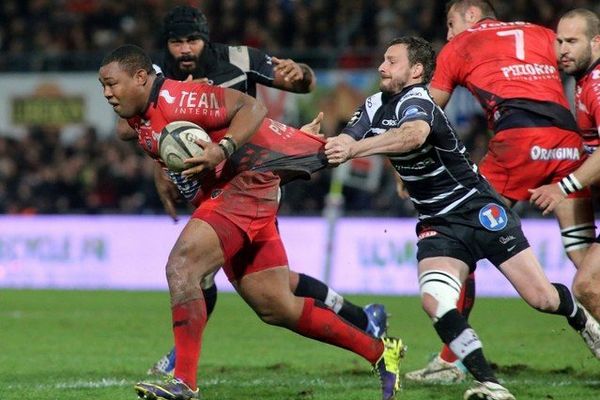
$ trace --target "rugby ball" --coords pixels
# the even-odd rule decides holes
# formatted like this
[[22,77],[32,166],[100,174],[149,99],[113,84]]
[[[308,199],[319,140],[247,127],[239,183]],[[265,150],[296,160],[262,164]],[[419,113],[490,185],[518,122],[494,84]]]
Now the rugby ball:
[[196,124],[186,121],[176,121],[168,124],[162,129],[158,144],[159,156],[169,170],[176,172],[180,172],[192,166],[184,163],[185,159],[201,155],[203,151],[202,147],[195,143],[195,140],[199,139],[210,142],[211,138],[205,130]]

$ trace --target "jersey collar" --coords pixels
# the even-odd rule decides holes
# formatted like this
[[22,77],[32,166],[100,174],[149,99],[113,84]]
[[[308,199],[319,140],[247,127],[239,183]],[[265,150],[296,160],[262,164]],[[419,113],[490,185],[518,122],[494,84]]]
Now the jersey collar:
[[579,81],[588,75],[599,65],[600,65],[600,56],[586,71],[581,73],[582,74],[577,74],[576,79],[578,81]]
[[471,29],[480,25],[489,20],[490,21],[497,21],[497,19],[490,17],[484,17],[476,22],[470,29]]
[[143,113],[143,115],[145,115],[149,108],[151,104],[152,104],[154,108],[158,105],[158,98],[160,90],[165,80],[164,76],[160,75],[157,75],[157,76],[153,83],[148,101],[148,102],[145,107]]
[[392,100],[398,97],[402,97],[404,95],[413,88],[416,87],[421,87],[426,88],[427,84],[425,83],[417,83],[407,86],[406,86],[399,92],[392,94],[383,92],[382,95],[382,100],[383,102],[387,102]]

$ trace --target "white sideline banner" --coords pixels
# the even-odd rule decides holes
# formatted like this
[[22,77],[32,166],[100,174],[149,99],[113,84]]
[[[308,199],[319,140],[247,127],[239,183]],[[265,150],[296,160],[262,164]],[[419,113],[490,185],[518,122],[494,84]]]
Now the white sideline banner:
[[[0,221],[0,287],[11,288],[166,290],[165,265],[169,252],[185,222],[174,224],[167,216],[1,216]],[[327,221],[321,218],[280,218],[280,228],[287,250],[291,269],[322,279],[326,276],[324,269],[326,251],[333,251],[333,264],[329,275],[331,288],[345,294],[417,295],[417,291],[415,219],[367,218],[343,218],[338,221],[333,249],[326,249]],[[524,230],[549,279],[570,285],[575,269],[564,254],[557,224],[553,219],[543,220],[523,220]],[[517,296],[515,290],[495,267],[487,262],[480,262],[476,271],[477,294],[481,296]],[[220,290],[233,290],[223,273],[219,272],[217,282]]]

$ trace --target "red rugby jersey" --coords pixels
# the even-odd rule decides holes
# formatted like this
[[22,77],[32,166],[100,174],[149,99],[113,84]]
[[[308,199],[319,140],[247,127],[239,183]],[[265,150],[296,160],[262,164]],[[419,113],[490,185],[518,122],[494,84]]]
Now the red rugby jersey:
[[[274,120],[266,118],[248,143],[241,146],[231,157],[220,164],[212,173],[203,175],[201,182],[192,182],[180,173],[169,171],[169,175],[187,199],[193,202],[203,195],[199,190],[201,185],[204,193],[217,182],[230,179],[238,173],[246,170],[263,171],[272,171],[280,176],[283,183],[296,178],[309,178],[311,173],[327,166],[327,160],[324,154],[324,140]],[[129,124],[138,132],[138,143],[148,155],[159,161],[158,142],[163,128],[169,123],[175,121],[189,121],[201,126],[209,135],[213,142],[217,142],[227,133],[228,125],[226,113],[223,88],[200,83],[175,81],[158,77],[153,86],[148,108],[143,116],[129,119]]]
[[[466,87],[479,101],[486,112],[491,127],[497,130],[518,126],[531,126],[532,122],[518,121],[501,121],[508,109],[525,110],[544,117],[550,117],[558,112],[561,119],[567,118],[568,102],[564,94],[558,71],[554,32],[546,28],[526,22],[503,22],[492,19],[485,19],[455,37],[443,47],[438,56],[436,69],[430,86],[450,93],[458,85]],[[544,126],[545,122],[539,121],[532,124],[536,126]],[[575,128],[569,121],[569,128]]]
[[575,91],[576,117],[577,123],[585,145],[586,151],[591,154],[600,144],[600,58],[588,70],[583,77],[577,80]]

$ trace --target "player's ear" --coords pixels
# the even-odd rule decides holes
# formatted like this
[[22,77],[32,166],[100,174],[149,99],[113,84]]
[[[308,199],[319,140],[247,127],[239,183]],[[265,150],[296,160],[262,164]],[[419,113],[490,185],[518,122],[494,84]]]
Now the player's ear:
[[140,69],[136,71],[134,75],[134,79],[136,82],[137,83],[143,86],[145,86],[148,79],[148,73],[147,71],[143,69]]
[[411,67],[412,71],[412,78],[415,79],[420,77],[422,78],[424,74],[424,69],[423,64],[419,63],[416,63]]
[[600,50],[600,35],[595,35],[591,40],[591,45],[593,49]]
[[481,10],[477,7],[473,6],[469,6],[466,10],[464,16],[465,21],[469,23],[475,23],[481,19]]

